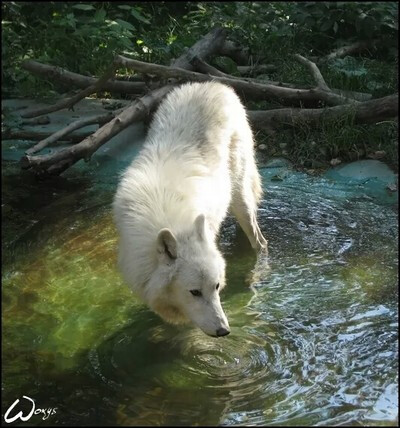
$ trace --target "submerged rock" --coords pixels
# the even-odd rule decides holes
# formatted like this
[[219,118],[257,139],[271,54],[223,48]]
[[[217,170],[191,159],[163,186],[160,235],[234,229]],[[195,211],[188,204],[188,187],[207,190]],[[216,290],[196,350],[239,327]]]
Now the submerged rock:
[[355,186],[362,189],[364,193],[378,200],[383,203],[397,203],[398,198],[397,185],[397,175],[385,164],[378,160],[362,160],[339,166],[329,170],[324,175],[324,177],[337,183]]
[[371,179],[374,178],[383,181],[387,184],[392,183],[396,181],[396,175],[387,165],[380,161],[376,160],[360,160],[344,165],[338,167],[328,171],[325,175],[329,178],[335,178],[359,180]]

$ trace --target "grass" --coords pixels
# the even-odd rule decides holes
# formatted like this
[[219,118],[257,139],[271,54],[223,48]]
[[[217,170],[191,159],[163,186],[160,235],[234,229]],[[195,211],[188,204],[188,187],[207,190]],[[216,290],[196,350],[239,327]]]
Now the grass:
[[[256,145],[263,145],[263,158],[274,156],[288,158],[297,169],[320,170],[328,168],[332,159],[338,159],[342,162],[349,162],[360,159],[373,158],[378,158],[386,163],[395,170],[398,170],[397,122],[389,120],[369,125],[354,125],[351,116],[345,120],[326,122],[318,129],[305,126],[277,132],[272,136],[262,131],[256,133]],[[379,98],[397,92],[397,66],[395,62],[385,62],[381,60],[359,57],[348,57],[343,60],[322,65],[320,70],[330,88],[368,93],[374,98]],[[268,62],[275,64],[279,67],[275,73],[271,74],[270,79],[302,85],[314,85],[315,83],[307,69],[293,58],[294,54],[299,53],[307,57],[311,56],[305,46],[296,46],[295,40],[290,38],[269,47]],[[267,109],[282,108],[277,102],[265,102],[257,103],[251,102],[246,106],[250,109]]]
[[297,169],[303,169],[322,170],[330,167],[332,159],[338,159],[342,162],[349,162],[361,159],[376,158],[385,162],[396,171],[398,170],[397,145],[397,127],[395,122],[389,121],[373,125],[353,125],[339,121],[325,124],[321,129],[313,129],[306,126],[292,130],[285,130],[277,133],[272,137],[264,132],[256,133],[256,140],[258,145],[265,144],[265,157],[287,157]]

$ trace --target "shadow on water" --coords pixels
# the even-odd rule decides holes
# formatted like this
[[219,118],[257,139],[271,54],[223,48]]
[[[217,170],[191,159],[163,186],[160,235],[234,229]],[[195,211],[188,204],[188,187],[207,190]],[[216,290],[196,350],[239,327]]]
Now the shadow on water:
[[[111,215],[110,205],[118,174],[104,174],[100,180],[93,170],[44,185],[26,181],[10,169],[6,174],[4,202],[9,208],[3,215],[6,239],[3,263],[3,413],[16,398],[26,395],[33,397],[41,407],[57,407],[57,413],[44,421],[37,415],[31,418],[35,425],[323,425],[397,425],[397,294],[397,214],[391,205],[383,205],[350,186],[333,186],[328,180],[292,174],[276,182],[263,170],[266,194],[259,211],[260,226],[269,240],[269,267],[257,262],[255,255],[232,217],[227,218],[221,232],[220,245],[227,262],[227,287],[221,296],[233,332],[225,338],[214,339],[189,326],[168,326],[137,300],[123,283],[116,269],[116,234]],[[122,166],[110,164],[110,171]]]

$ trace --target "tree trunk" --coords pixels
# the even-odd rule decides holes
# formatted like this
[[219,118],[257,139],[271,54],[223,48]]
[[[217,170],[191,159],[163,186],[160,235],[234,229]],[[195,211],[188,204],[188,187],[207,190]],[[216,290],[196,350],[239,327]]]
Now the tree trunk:
[[337,106],[323,109],[310,109],[286,108],[267,111],[249,111],[248,114],[254,128],[260,130],[264,129],[269,130],[272,128],[288,128],[303,125],[308,125],[314,127],[318,126],[329,121],[335,121],[342,120],[347,118],[355,124],[371,124],[396,117],[398,114],[398,94],[350,105]]

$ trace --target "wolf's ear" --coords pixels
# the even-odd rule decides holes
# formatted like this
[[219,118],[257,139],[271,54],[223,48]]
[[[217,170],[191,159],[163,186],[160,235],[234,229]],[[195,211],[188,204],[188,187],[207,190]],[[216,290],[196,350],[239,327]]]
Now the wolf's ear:
[[160,230],[157,239],[157,249],[160,254],[164,254],[171,259],[177,259],[177,242],[175,237],[169,229],[165,228]]
[[200,240],[204,240],[206,239],[205,222],[205,218],[204,214],[200,214],[195,220],[194,225],[196,233]]

